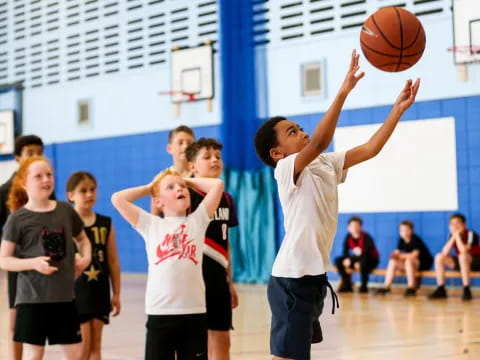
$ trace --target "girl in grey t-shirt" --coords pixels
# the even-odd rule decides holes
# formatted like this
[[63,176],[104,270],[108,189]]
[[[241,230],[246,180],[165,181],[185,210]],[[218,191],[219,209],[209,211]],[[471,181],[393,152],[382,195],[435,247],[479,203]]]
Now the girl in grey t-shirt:
[[[48,199],[54,189],[53,169],[45,157],[33,157],[21,163],[13,182],[9,196],[8,205],[12,213],[8,219],[4,229],[0,251],[0,267],[5,270],[19,272],[15,304],[17,311],[14,340],[24,344],[24,350],[31,358],[42,358],[46,339],[51,344],[62,344],[65,359],[75,359],[81,339],[78,319],[74,302],[74,278],[90,263],[91,257],[90,243],[83,229],[83,223],[76,213],[68,204]],[[79,251],[79,255],[75,256],[74,241]]]

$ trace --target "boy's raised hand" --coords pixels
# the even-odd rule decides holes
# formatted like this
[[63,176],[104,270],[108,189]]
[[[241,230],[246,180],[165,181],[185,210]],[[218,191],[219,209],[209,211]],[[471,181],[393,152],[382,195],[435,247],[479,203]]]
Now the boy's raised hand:
[[402,113],[404,112],[413,104],[420,85],[420,78],[417,78],[414,84],[411,79],[407,80],[405,87],[402,90],[395,103],[393,107],[398,110]]
[[342,86],[342,89],[348,92],[349,92],[355,87],[358,82],[365,75],[364,71],[357,74],[360,68],[359,63],[359,57],[360,55],[356,52],[355,48],[352,53],[350,65]]

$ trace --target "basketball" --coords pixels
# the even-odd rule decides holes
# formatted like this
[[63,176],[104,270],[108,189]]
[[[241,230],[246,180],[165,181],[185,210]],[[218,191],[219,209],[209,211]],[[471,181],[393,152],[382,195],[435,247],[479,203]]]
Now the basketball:
[[377,11],[368,18],[363,25],[360,36],[361,48],[368,61],[375,67],[381,70],[389,72],[398,72],[406,70],[418,62],[424,52],[426,41],[424,29],[418,18],[412,13],[404,9],[397,7],[386,7]]

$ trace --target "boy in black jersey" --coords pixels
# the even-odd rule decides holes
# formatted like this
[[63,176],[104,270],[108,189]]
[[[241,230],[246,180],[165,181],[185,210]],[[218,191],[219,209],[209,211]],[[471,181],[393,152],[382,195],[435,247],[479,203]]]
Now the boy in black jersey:
[[[238,297],[234,288],[231,275],[229,244],[229,228],[237,226],[238,222],[234,205],[231,196],[225,191],[212,221],[207,229],[205,243],[203,265],[203,273],[206,290],[207,320],[208,328],[208,360],[228,360],[230,347],[230,329],[232,329],[232,309],[238,305]],[[192,170],[195,177],[219,178],[222,174],[223,166],[221,155],[222,145],[214,139],[201,138],[189,146],[185,151],[187,160],[191,163]],[[191,211],[194,211],[203,199],[205,194],[190,188],[191,202]]]

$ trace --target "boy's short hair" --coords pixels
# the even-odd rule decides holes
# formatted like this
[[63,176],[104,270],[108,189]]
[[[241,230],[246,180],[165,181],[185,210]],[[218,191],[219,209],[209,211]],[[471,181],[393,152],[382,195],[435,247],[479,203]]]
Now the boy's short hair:
[[401,222],[400,225],[408,226],[412,231],[414,229],[414,225],[412,221],[408,220],[405,220]]
[[22,151],[25,146],[32,145],[38,145],[42,147],[43,150],[44,144],[41,138],[35,135],[23,135],[25,136],[20,136],[16,138],[14,148],[14,155],[17,156],[21,156]]
[[212,148],[215,150],[222,150],[223,146],[220,142],[213,138],[200,138],[200,139],[196,141],[189,145],[185,151],[186,160],[190,162],[194,161],[199,152],[202,148],[208,148],[206,149]]
[[356,216],[353,216],[349,219],[348,224],[349,226],[351,222],[356,222],[360,224],[361,227],[363,225],[363,221],[360,217]]
[[278,123],[287,119],[281,116],[275,116],[270,119],[260,126],[255,135],[254,142],[255,148],[257,155],[263,163],[273,168],[276,168],[276,163],[270,155],[270,150],[278,145],[277,133],[276,132],[275,127]]
[[466,218],[463,214],[459,213],[455,213],[450,216],[449,220],[457,219],[461,221],[464,225],[466,222]]
[[171,143],[174,136],[178,133],[183,132],[188,134],[195,138],[193,130],[189,127],[185,125],[181,125],[173,129],[169,132],[168,138],[168,142]]

